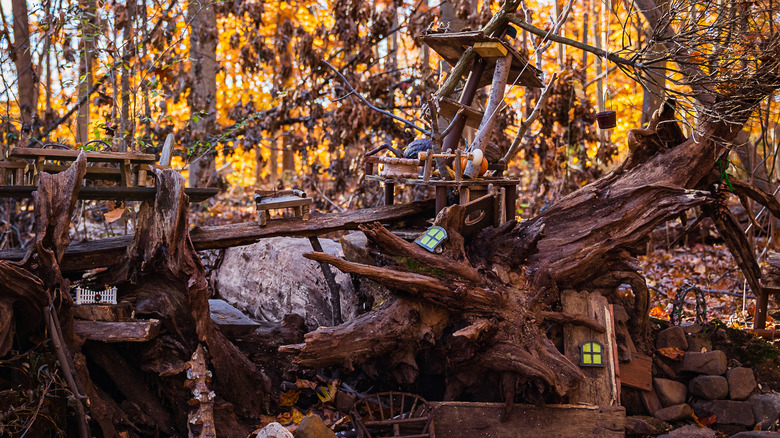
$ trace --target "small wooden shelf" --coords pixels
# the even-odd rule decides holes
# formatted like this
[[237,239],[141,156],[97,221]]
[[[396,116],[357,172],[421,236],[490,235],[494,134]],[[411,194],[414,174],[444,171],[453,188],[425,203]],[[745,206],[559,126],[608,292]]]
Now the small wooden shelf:
[[[466,49],[478,43],[500,42],[513,57],[508,82],[510,84],[515,83],[522,86],[534,88],[544,88],[541,78],[541,71],[530,65],[525,57],[507,43],[499,39],[484,35],[480,30],[471,32],[458,32],[434,33],[422,36],[421,40],[442,57],[445,61],[454,66],[461,58]],[[479,86],[483,87],[492,83],[492,78],[497,58],[486,58],[488,64],[485,72],[480,79]]]
[[484,116],[484,113],[469,106],[464,105],[452,99],[444,97],[439,102],[439,115],[451,120],[454,118],[458,111],[463,110],[463,114],[466,116],[466,125],[475,129],[478,129]]

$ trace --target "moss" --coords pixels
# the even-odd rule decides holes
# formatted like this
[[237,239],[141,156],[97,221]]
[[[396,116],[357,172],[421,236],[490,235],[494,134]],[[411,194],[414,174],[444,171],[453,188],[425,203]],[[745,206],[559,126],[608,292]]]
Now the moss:
[[742,330],[735,329],[728,327],[722,322],[716,319],[707,328],[711,333],[714,348],[721,349],[725,351],[728,357],[733,358],[744,364],[758,365],[768,360],[780,358],[780,350],[772,344],[760,337],[755,336]]
[[433,275],[443,277],[447,276],[446,272],[440,269],[427,266],[419,263],[409,258],[405,257],[394,257],[394,261],[399,264],[403,266],[412,272],[427,275]]
[[730,328],[718,320],[714,320],[706,329],[711,333],[713,347],[724,351],[729,359],[733,359],[743,365],[753,369],[757,382],[768,388],[776,391],[780,390],[780,349],[764,339],[741,330]]

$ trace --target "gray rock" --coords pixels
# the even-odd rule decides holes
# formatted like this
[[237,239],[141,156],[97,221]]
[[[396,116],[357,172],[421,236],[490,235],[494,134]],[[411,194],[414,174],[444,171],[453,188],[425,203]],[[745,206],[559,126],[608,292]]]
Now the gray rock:
[[721,426],[724,425],[733,425],[745,427],[752,427],[755,423],[751,404],[747,402],[728,400],[710,400],[708,401],[697,401],[692,404],[696,415],[700,418],[707,417],[715,414],[715,425]]
[[636,436],[634,435],[645,436],[651,435],[653,436],[662,434],[671,430],[672,426],[669,424],[656,418],[644,416],[628,416],[626,419],[626,424],[625,428],[626,432],[626,436]]
[[653,385],[660,401],[664,407],[672,406],[682,404],[685,402],[687,394],[687,389],[684,384],[673,380],[660,378],[653,378]]
[[731,436],[730,438],[776,438],[780,437],[780,433],[776,432],[768,431],[743,431],[745,432],[740,432]]
[[694,352],[705,352],[712,351],[713,349],[711,337],[709,333],[695,333],[687,336],[688,346],[687,351]]
[[736,400],[743,400],[747,399],[757,386],[754,374],[752,369],[743,367],[736,367],[729,370],[726,375],[729,387],[729,398]]
[[748,401],[751,405],[755,417],[755,421],[761,425],[761,429],[766,430],[776,422],[780,417],[780,393],[772,392],[773,393],[761,394],[755,394],[749,397]]
[[274,422],[267,425],[262,429],[259,432],[256,436],[256,438],[294,438],[293,434],[279,423]]
[[681,326],[672,326],[659,332],[656,341],[656,349],[667,348],[678,348],[684,351],[688,350],[688,345],[685,334]]
[[658,438],[716,438],[717,434],[714,430],[706,428],[702,428],[695,425],[687,425],[680,428],[674,430],[669,433],[663,435],[659,435]]
[[[303,316],[310,328],[332,325],[332,315],[330,303],[330,291],[320,267],[316,262],[303,258],[302,254],[314,251],[308,239],[277,237],[264,239],[256,244],[226,249],[223,262],[215,276],[215,287],[219,296],[231,305],[261,321],[278,322],[287,314],[295,313]],[[332,268],[340,288],[342,319],[347,321],[357,314],[357,299],[350,276]],[[340,255],[341,245],[328,239],[319,239],[324,251],[329,254]]]
[[687,324],[682,326],[682,328],[686,335],[696,334],[701,333],[703,329],[701,325],[699,324]]
[[655,418],[667,422],[686,420],[691,419],[694,412],[691,406],[687,404],[678,404],[680,405],[675,405],[664,408],[657,411],[653,414]]
[[340,241],[345,259],[352,262],[371,265],[376,265],[376,260],[368,248],[368,240],[363,232],[352,232],[341,237]]
[[727,359],[725,353],[719,350],[704,352],[687,352],[683,359],[682,370],[694,372],[701,374],[714,375],[721,375],[725,373],[727,368]]
[[721,376],[700,375],[691,380],[688,387],[690,392],[695,396],[709,400],[724,399],[729,395],[729,385],[727,379]]
[[313,415],[304,418],[301,422],[294,435],[294,438],[335,438],[336,434],[327,426],[319,416]]

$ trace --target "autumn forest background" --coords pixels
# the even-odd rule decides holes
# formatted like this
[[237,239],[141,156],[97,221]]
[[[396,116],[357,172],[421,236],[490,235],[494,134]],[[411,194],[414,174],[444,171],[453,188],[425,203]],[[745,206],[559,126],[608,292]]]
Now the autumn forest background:
[[[446,392],[454,401],[481,372],[508,382],[495,399],[559,402],[583,375],[552,343],[565,337],[551,327],[572,315],[556,315],[565,289],[589,290],[626,305],[632,316],[631,335],[652,350],[654,324],[670,319],[674,297],[695,285],[705,298],[707,315],[696,314],[692,298],[681,311],[686,321],[719,319],[732,328],[752,328],[761,271],[780,248],[778,229],[780,178],[777,159],[780,143],[780,14],[776,0],[508,0],[504,3],[469,0],[182,1],[178,0],[0,0],[0,151],[5,159],[13,146],[160,153],[167,138],[175,140],[172,167],[185,175],[188,187],[218,187],[219,194],[203,202],[187,204],[183,189],[156,195],[159,203],[68,200],[71,217],[53,218],[32,208],[38,200],[0,200],[0,250],[30,248],[19,263],[0,259],[0,273],[21,291],[6,290],[7,328],[28,314],[45,313],[28,339],[7,330],[5,346],[36,345],[4,362],[7,369],[25,361],[32,388],[40,386],[32,365],[47,337],[68,339],[83,381],[91,382],[81,345],[68,327],[74,324],[60,263],[71,240],[115,243],[111,255],[86,274],[111,279],[142,308],[168,322],[168,334],[139,348],[162,356],[143,362],[168,366],[166,352],[178,349],[177,363],[192,365],[204,345],[211,351],[217,394],[234,405],[238,416],[256,422],[258,413],[294,414],[280,391],[277,354],[293,354],[300,369],[344,366],[393,387],[418,383],[419,367],[446,362],[435,375],[465,384]],[[216,253],[196,252],[186,226],[220,226],[256,230],[254,191],[296,187],[306,192],[320,213],[346,212],[384,204],[382,186],[365,178],[365,154],[383,144],[404,148],[431,126],[426,107],[461,90],[447,75],[453,67],[420,42],[423,34],[481,28],[512,23],[507,39],[541,73],[542,88],[508,84],[493,143],[508,157],[506,175],[520,180],[514,220],[487,228],[464,240],[459,233],[468,214],[450,207],[437,217],[454,236],[442,256],[432,256],[367,219],[360,230],[386,254],[416,257],[417,266],[389,256],[375,267],[331,257],[317,249],[306,257],[388,285],[395,295],[376,307],[367,306],[359,321],[317,329],[303,326],[292,342],[236,344],[269,349],[250,358],[213,327],[207,301],[213,291],[207,280]],[[168,403],[158,412],[176,412],[191,397],[180,383],[186,371],[165,369],[153,378],[171,394],[143,397]],[[352,331],[392,337],[379,350],[353,352]],[[397,187],[396,204],[433,198],[433,188]],[[90,414],[109,437],[118,419],[95,402]],[[312,402],[332,403],[330,380],[312,385]],[[450,343],[450,333],[475,329],[471,351]],[[607,130],[597,128],[597,113],[616,110],[617,127]],[[155,173],[158,186],[178,187],[179,175],[167,170]],[[83,434],[88,421],[80,400],[56,412],[76,411]],[[66,334],[56,333],[54,296],[59,296]],[[112,349],[86,345],[89,357],[110,357]],[[79,190],[80,176],[67,191],[44,189],[63,199]],[[474,106],[484,108],[493,89],[479,89]],[[766,329],[775,330],[775,304],[770,300]],[[76,166],[57,179],[38,183],[66,185]],[[33,421],[20,414],[16,430],[32,426]],[[33,301],[32,311],[20,307],[18,295]],[[36,397],[17,403],[33,413]],[[167,345],[174,332],[189,342]],[[173,417],[148,422],[153,431]],[[463,136],[470,142],[475,131],[468,127]],[[440,117],[437,130],[450,123]]]
[[[299,187],[311,194],[319,211],[340,211],[381,204],[381,188],[363,181],[363,153],[385,142],[405,146],[420,134],[365,106],[322,61],[330,63],[369,101],[404,118],[425,124],[421,110],[451,68],[418,40],[426,29],[479,29],[500,6],[496,3],[472,1],[302,1],[298,2],[228,1],[206,2],[104,1],[43,1],[6,0],[2,2],[0,118],[4,151],[24,138],[39,146],[52,144],[103,150],[159,152],[168,133],[176,135],[173,165],[187,175],[189,186],[220,186],[223,194],[197,208],[196,225],[252,220],[251,194],[255,188]],[[522,179],[516,211],[521,218],[529,218],[567,194],[610,171],[627,156],[627,132],[644,126],[663,99],[673,98],[686,135],[693,133],[698,112],[681,69],[657,50],[653,29],[633,2],[588,0],[580,2],[524,1],[521,10],[529,24],[545,31],[603,51],[628,62],[618,63],[520,29],[512,43],[543,73],[547,82],[556,71],[560,75],[509,167],[509,174]],[[729,172],[750,180],[769,193],[775,192],[778,116],[777,94],[767,96],[732,146]],[[496,141],[506,147],[538,102],[541,90],[511,85]],[[24,245],[31,221],[10,214],[3,224],[3,248]],[[714,48],[699,34],[684,35],[685,22],[678,37],[689,44],[691,64],[707,65]],[[675,16],[688,17],[712,4],[671,1],[664,5],[672,24]],[[594,114],[602,110],[617,110],[619,122],[614,130],[598,131]],[[758,42],[761,29],[772,33],[776,16],[741,36]],[[418,199],[430,194],[406,189],[403,200]],[[637,68],[630,60],[653,59],[652,68]],[[116,206],[91,205],[97,218]],[[744,61],[745,54],[734,53],[728,67]],[[476,101],[483,106],[488,94],[481,90]],[[124,217],[132,227],[132,206]],[[757,218],[771,227],[766,214]]]

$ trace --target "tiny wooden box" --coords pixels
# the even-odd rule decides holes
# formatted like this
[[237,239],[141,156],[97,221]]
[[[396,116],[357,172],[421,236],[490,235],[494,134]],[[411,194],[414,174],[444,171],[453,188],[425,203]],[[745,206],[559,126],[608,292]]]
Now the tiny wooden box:
[[486,58],[503,57],[507,55],[508,51],[506,47],[500,42],[477,42],[473,45],[474,49],[481,57]]

